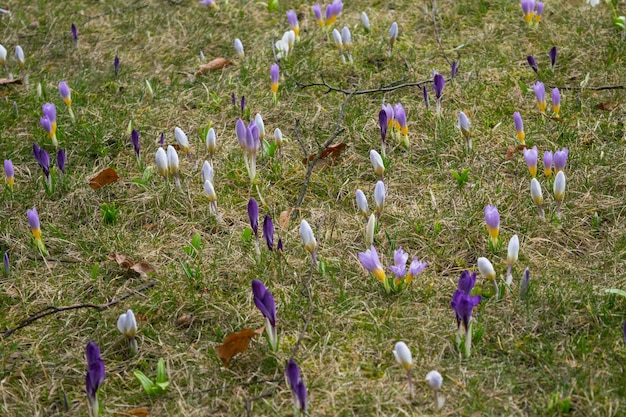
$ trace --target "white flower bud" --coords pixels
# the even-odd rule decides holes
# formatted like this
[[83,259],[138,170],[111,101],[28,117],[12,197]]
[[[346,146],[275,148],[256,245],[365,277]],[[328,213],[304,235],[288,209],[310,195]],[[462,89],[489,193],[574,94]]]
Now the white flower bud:
[[404,342],[401,341],[396,343],[393,353],[397,361],[404,369],[409,370],[413,365],[411,352],[408,347]]
[[159,174],[165,177],[169,176],[168,175],[168,158],[165,151],[162,147],[159,147],[156,153],[155,160]]
[[429,372],[428,373],[425,379],[433,390],[437,390],[441,389],[442,384],[443,380],[442,376],[438,371],[434,370],[433,370]]
[[496,273],[494,268],[490,261],[486,258],[482,257],[480,257],[477,261],[478,268],[480,272],[486,279],[490,280],[494,280],[496,276]]

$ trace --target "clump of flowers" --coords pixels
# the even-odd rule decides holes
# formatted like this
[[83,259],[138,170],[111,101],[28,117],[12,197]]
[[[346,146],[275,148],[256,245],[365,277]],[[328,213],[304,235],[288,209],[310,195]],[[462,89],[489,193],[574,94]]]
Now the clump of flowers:
[[466,270],[461,273],[458,283],[458,287],[452,296],[451,307],[455,312],[457,324],[457,344],[461,344],[461,322],[465,331],[465,355],[468,359],[471,353],[472,341],[472,328],[471,319],[473,308],[477,306],[481,300],[481,295],[473,296],[470,294],[476,282],[476,273],[471,274]]
[[393,275],[388,277],[384,270],[375,247],[372,245],[369,249],[364,252],[359,252],[358,256],[362,266],[381,282],[384,288],[387,293],[396,292],[400,292],[406,288],[416,276],[426,268],[428,264],[425,262],[420,262],[416,256],[409,266],[408,271],[406,266],[409,255],[400,248],[394,251],[394,265],[389,267]]

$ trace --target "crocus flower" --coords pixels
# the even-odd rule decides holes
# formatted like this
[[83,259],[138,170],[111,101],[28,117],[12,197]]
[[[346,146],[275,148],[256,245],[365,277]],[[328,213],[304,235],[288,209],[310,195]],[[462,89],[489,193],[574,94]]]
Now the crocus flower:
[[277,147],[279,148],[282,146],[283,142],[283,136],[282,131],[278,128],[277,127],[274,131],[274,141]]
[[271,89],[275,98],[278,91],[279,83],[279,66],[276,64],[272,64],[270,68]]
[[559,117],[560,105],[560,93],[559,89],[555,87],[552,91],[551,95],[553,107],[553,110],[557,118]]
[[553,188],[555,199],[557,202],[557,215],[560,216],[560,209],[564,198],[566,182],[564,171],[559,171],[556,175]]
[[366,227],[365,240],[365,246],[366,248],[372,246],[374,239],[375,232],[376,226],[376,217],[374,213],[372,213],[369,217]]
[[366,32],[370,32],[371,28],[370,21],[368,15],[364,12],[362,12],[361,15],[361,23]]
[[76,26],[73,22],[71,25],[71,31],[72,37],[74,41],[74,42],[78,42],[78,31]]
[[410,370],[413,366],[412,355],[410,350],[407,345],[403,341],[397,342],[393,351],[394,356],[397,362],[406,370]]
[[396,283],[399,283],[400,280],[405,277],[407,271],[406,264],[408,260],[409,255],[405,252],[404,252],[401,247],[394,251],[394,265],[389,268],[393,272],[396,277]]
[[333,29],[333,39],[336,47],[338,48],[342,55],[342,59],[345,60],[345,58],[343,55],[343,41],[340,33],[337,29]]
[[50,174],[50,158],[48,153],[44,149],[39,147],[37,144],[33,144],[33,152],[34,156],[37,161],[43,172],[46,184],[49,191],[52,191],[52,186]]
[[129,341],[130,349],[132,355],[136,355],[138,351],[138,348],[135,336],[137,332],[137,325],[134,313],[130,308],[126,313],[120,315],[118,319],[117,325],[118,329]]
[[12,191],[14,183],[14,168],[11,160],[4,160],[4,172],[6,177],[6,181],[9,188]]
[[100,356],[100,350],[97,344],[93,342],[89,342],[86,348],[87,370],[85,381],[90,413],[92,417],[97,417],[99,414],[99,408],[97,395],[99,387],[103,383],[105,375],[105,369],[104,364]]
[[529,269],[527,267],[521,282],[520,287],[519,293],[521,299],[524,299],[528,291],[530,275]]
[[246,100],[244,95],[242,95],[240,102],[240,107],[241,113],[243,116],[245,108]]
[[455,312],[457,323],[457,328],[459,328],[462,322],[466,333],[466,356],[469,356],[471,349],[471,329],[470,322],[473,308],[479,304],[481,300],[481,295],[473,296],[466,294],[462,291],[456,290],[452,297],[451,306]]
[[65,167],[67,160],[66,151],[65,153],[64,149],[59,149],[57,152],[56,159],[57,163],[57,167],[61,173],[61,178],[65,173]]
[[263,315],[266,321],[266,332],[270,346],[274,352],[276,351],[278,342],[276,324],[276,308],[274,299],[271,293],[260,280],[254,279],[252,282],[252,291],[255,305]]
[[137,161],[138,164],[140,164],[140,137],[139,132],[135,129],[133,129],[131,133],[131,141]]
[[519,239],[517,235],[513,235],[510,240],[508,245],[507,252],[507,270],[506,281],[507,285],[510,285],[512,281],[512,277],[511,273],[512,267],[518,259],[519,249]]
[[400,103],[399,103],[394,106],[394,117],[396,121],[396,128],[403,136],[404,140],[404,144],[407,149],[409,145],[408,142],[408,132],[407,119],[405,111]]
[[393,48],[396,40],[398,36],[398,26],[397,22],[393,22],[389,30],[389,38],[390,48],[389,55],[390,59],[393,53]]
[[541,186],[539,182],[536,178],[532,178],[530,186],[530,191],[533,202],[537,205],[539,217],[543,218],[544,216],[542,205],[543,203],[543,198]]
[[201,172],[203,181],[210,181],[212,184],[214,180],[214,173],[213,168],[210,162],[206,161],[204,161]]
[[166,178],[168,177],[168,160],[167,155],[164,149],[165,148],[159,147],[157,151],[155,156],[155,160],[159,174]]
[[324,25],[324,18],[323,18],[320,4],[316,4],[312,6],[312,11],[315,17],[317,23],[319,27],[323,27]]
[[387,112],[383,109],[378,113],[379,126],[381,134],[382,145],[383,155],[385,152],[385,145],[388,125],[387,116]]
[[165,139],[163,131],[160,135],[159,140],[159,146],[162,147],[163,147],[165,143]]
[[[176,150],[173,146],[169,145],[167,149],[167,162],[168,170],[170,174],[174,175],[175,181],[177,188],[181,188],[179,176],[179,160],[178,155]],[[158,151],[157,154],[158,157]]]
[[431,370],[426,376],[425,380],[433,391],[435,399],[435,407],[438,409],[442,408],[443,404],[443,398],[440,399],[438,392],[441,389],[443,381],[442,375],[436,370]]
[[497,243],[499,231],[500,221],[500,216],[497,208],[491,205],[487,205],[484,210],[484,213],[486,225],[488,231],[492,242],[495,246]]
[[10,265],[9,256],[8,252],[5,252],[3,256],[3,274],[5,278],[9,278],[8,277],[10,273]]
[[263,225],[263,235],[265,239],[267,245],[270,251],[274,250],[273,249],[274,243],[274,226],[270,215],[266,214],[264,218]]
[[470,128],[471,124],[470,121],[464,112],[460,111],[458,119],[458,126],[466,140],[466,146],[468,150],[472,150],[472,143],[470,135]]
[[234,47],[238,57],[240,58],[238,59],[242,59],[245,57],[244,48],[242,42],[239,38],[236,38],[234,41]]
[[536,97],[538,107],[541,112],[545,112],[546,109],[545,88],[544,84],[541,82],[537,82],[533,85],[533,89]]
[[535,145],[533,148],[523,148],[523,155],[528,167],[531,177],[535,179],[537,171],[538,151]]
[[312,263],[317,264],[316,252],[317,248],[317,242],[310,226],[304,218],[301,222],[299,232],[300,230],[300,235],[306,250],[311,253],[312,257]]
[[558,175],[558,172],[563,171],[567,162],[568,154],[569,152],[567,148],[562,148],[564,149],[559,150],[554,153],[554,157],[553,159],[556,172]]
[[534,56],[530,55],[528,55],[527,58],[528,63],[535,73],[538,73],[538,67],[535,59]]
[[58,144],[56,137],[56,131],[57,127],[56,118],[56,109],[53,103],[46,103],[42,105],[42,109],[44,116],[40,120],[42,126],[52,141],[56,148]]
[[364,268],[374,275],[377,279],[387,286],[386,279],[386,275],[383,268],[381,264],[376,250],[373,245],[365,252],[359,252],[358,255],[360,261]]
[[210,8],[216,8],[217,6],[215,0],[202,0],[198,2],[200,5],[204,5]]
[[25,57],[24,52],[21,46],[17,45],[15,48],[15,57],[17,62],[20,69],[23,69],[25,62]]
[[258,241],[258,225],[259,209],[257,201],[253,197],[249,199],[247,207],[247,211],[250,224],[252,231],[253,231],[257,241]]
[[295,407],[303,414],[301,415],[306,415],[307,402],[306,401],[306,387],[304,383],[301,378],[299,369],[294,359],[290,359],[290,360],[286,368],[286,374],[287,380],[293,395]]
[[428,91],[425,85],[422,88],[423,96],[427,112],[429,109],[429,98]]
[[279,238],[277,245],[277,250],[280,256],[281,255],[283,254],[283,245],[282,238]]
[[324,22],[327,27],[331,26],[336,20],[341,13],[343,8],[343,4],[341,0],[334,0],[330,5],[326,6],[325,11],[325,22]]
[[175,127],[175,137],[180,149],[183,153],[188,153],[189,151],[189,143],[188,138],[184,131],[180,128],[179,127]]
[[494,268],[490,261],[486,258],[485,257],[481,257],[477,259],[477,265],[480,272],[486,279],[491,280],[489,281],[495,280],[496,276],[496,273]]
[[286,13],[289,25],[294,32],[296,36],[296,38],[299,38],[299,24],[297,15],[295,11],[293,10],[288,10]]
[[231,98],[233,106],[234,107],[238,106],[237,105],[237,100],[236,95],[233,91],[231,94]]
[[471,273],[465,269],[461,274],[458,281],[458,290],[462,291],[464,294],[469,295],[473,289],[476,281],[476,272]]
[[247,133],[245,124],[242,119],[238,119],[236,123],[236,138],[237,136],[239,146],[245,151],[247,148],[246,142],[247,138]]
[[544,7],[544,3],[542,2],[537,1],[535,7],[535,22],[537,22],[538,23],[541,19]]
[[59,93],[68,108],[71,107],[72,102],[71,97],[71,91],[68,85],[65,81],[61,81],[58,86]]
[[553,46],[550,50],[548,55],[549,55],[550,60],[551,64],[551,68],[554,69],[557,60],[558,50],[556,46]]
[[356,191],[356,200],[357,206],[362,214],[367,218],[369,214],[369,209],[366,197],[362,190],[358,189]]
[[349,28],[344,26],[342,29],[341,34],[342,41],[344,50],[345,50],[349,62],[352,63],[353,61],[351,54],[351,49],[352,45],[351,34]]
[[209,154],[211,161],[216,150],[216,133],[214,129],[215,128],[210,128],[207,132],[205,141],[207,149],[209,153]]
[[457,73],[458,69],[459,62],[455,60],[456,61],[452,61],[451,66],[451,73],[450,78],[451,80],[455,78]]
[[375,187],[374,197],[375,207],[375,211],[379,219],[383,209],[386,196],[386,189],[384,184],[382,181],[378,181]]
[[517,134],[517,137],[520,143],[520,144],[524,145],[525,143],[525,135],[523,122],[521,116],[519,112],[515,112],[513,116],[514,118],[514,123]]
[[521,0],[521,5],[526,23],[530,24],[531,23],[534,16],[535,2],[535,0]]
[[114,72],[116,77],[118,76],[120,67],[120,60],[118,56],[116,55],[114,59]]
[[258,129],[259,131],[259,136],[260,140],[263,140],[265,136],[265,127],[263,119],[260,113],[257,113],[255,116],[254,123]]
[[553,155],[552,151],[545,151],[544,154],[543,158],[544,170],[544,174],[546,177],[550,177],[552,175]]
[[371,149],[369,154],[371,163],[376,174],[380,176],[382,179],[384,172],[385,169],[381,155],[375,150]]
[[408,274],[406,275],[405,282],[408,284],[422,271],[428,266],[428,262],[420,262],[417,257],[414,257],[410,265],[409,264]]
[[432,85],[435,93],[437,108],[437,115],[439,115],[441,111],[441,100],[445,84],[445,81],[444,77],[440,74],[435,74],[433,79],[434,81],[433,85]]
[[207,179],[204,183],[204,187],[205,195],[207,196],[210,203],[210,210],[211,214],[217,216],[217,196],[212,182]]

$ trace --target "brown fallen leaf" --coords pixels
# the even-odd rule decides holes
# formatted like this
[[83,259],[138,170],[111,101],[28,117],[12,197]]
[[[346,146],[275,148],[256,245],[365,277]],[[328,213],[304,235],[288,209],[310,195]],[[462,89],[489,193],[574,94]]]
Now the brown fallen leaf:
[[510,146],[508,147],[506,157],[505,155],[506,160],[511,160],[514,156],[516,151],[521,151],[519,152],[523,153],[523,150],[528,148],[527,145],[518,145],[516,146]]
[[107,168],[102,171],[95,177],[91,179],[89,184],[92,189],[96,190],[102,188],[102,187],[112,183],[118,181],[120,178],[114,168]]
[[603,102],[596,105],[596,109],[597,108],[604,111],[612,111],[618,107],[619,105],[619,103],[611,101],[607,101],[609,102]]
[[279,220],[278,222],[279,226],[285,230],[287,230],[289,226],[291,213],[293,212],[293,208],[291,208],[280,213]]
[[264,327],[256,330],[244,329],[239,332],[227,335],[222,344],[216,347],[216,352],[219,358],[222,360],[224,367],[228,367],[231,358],[238,354],[246,351],[252,338],[264,331]]
[[150,417],[148,408],[142,407],[141,408],[137,408],[129,410],[124,414],[127,415],[137,417]]
[[205,74],[209,72],[209,71],[221,69],[225,67],[229,66],[233,64],[233,62],[227,59],[220,57],[214,59],[207,63],[200,66],[196,76]]
[[[326,160],[332,158],[333,160],[337,160],[345,149],[347,145],[346,143],[339,143],[339,144],[328,146],[322,153],[318,161]],[[307,158],[302,158],[302,164],[307,165],[310,161],[314,160],[317,153],[311,155]]]
[[128,259],[126,255],[115,252],[114,254],[108,256],[108,259],[112,260],[118,263],[119,266],[125,269],[134,271],[144,278],[149,272],[153,272],[155,271],[153,267],[147,263],[139,262],[141,263],[135,263]]
[[177,318],[176,322],[176,326],[180,328],[188,328],[192,325],[195,320],[195,318],[192,314],[188,313],[183,313]]
[[23,83],[21,79],[16,79],[0,78],[0,85],[18,84],[22,84]]

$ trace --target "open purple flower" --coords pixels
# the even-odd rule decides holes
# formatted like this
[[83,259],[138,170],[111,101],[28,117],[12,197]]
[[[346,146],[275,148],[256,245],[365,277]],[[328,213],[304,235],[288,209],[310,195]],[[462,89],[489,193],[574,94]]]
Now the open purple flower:
[[554,69],[557,59],[558,51],[556,46],[553,46],[550,50],[548,55],[549,55],[550,60],[551,64],[551,68]]
[[556,172],[557,173],[560,171],[564,170],[565,166],[567,162],[568,154],[569,152],[567,148],[562,148],[564,149],[559,150],[554,153],[553,161]]
[[457,326],[459,328],[462,322],[467,334],[469,331],[469,325],[473,308],[479,304],[481,300],[481,296],[472,296],[460,290],[456,290],[452,298],[451,305],[456,314]]
[[301,378],[299,369],[296,362],[291,358],[286,368],[286,375],[288,383],[292,391],[296,408],[300,409],[303,414],[306,414],[307,403],[306,402],[306,388]]
[[534,56],[530,55],[528,55],[527,58],[528,63],[535,73],[538,73],[538,67],[535,59]]
[[247,208],[248,215],[251,227],[256,237],[258,242],[258,223],[259,209],[257,201],[253,198],[250,198]]
[[87,370],[85,381],[86,389],[88,396],[89,407],[93,416],[97,417],[99,412],[98,405],[97,393],[100,386],[104,380],[105,374],[105,369],[104,364],[100,356],[100,350],[97,344],[93,342],[89,342],[86,348]]
[[270,216],[266,214],[264,218],[263,225],[263,235],[266,241],[268,247],[271,252],[273,250],[274,242],[274,226],[272,220]]

